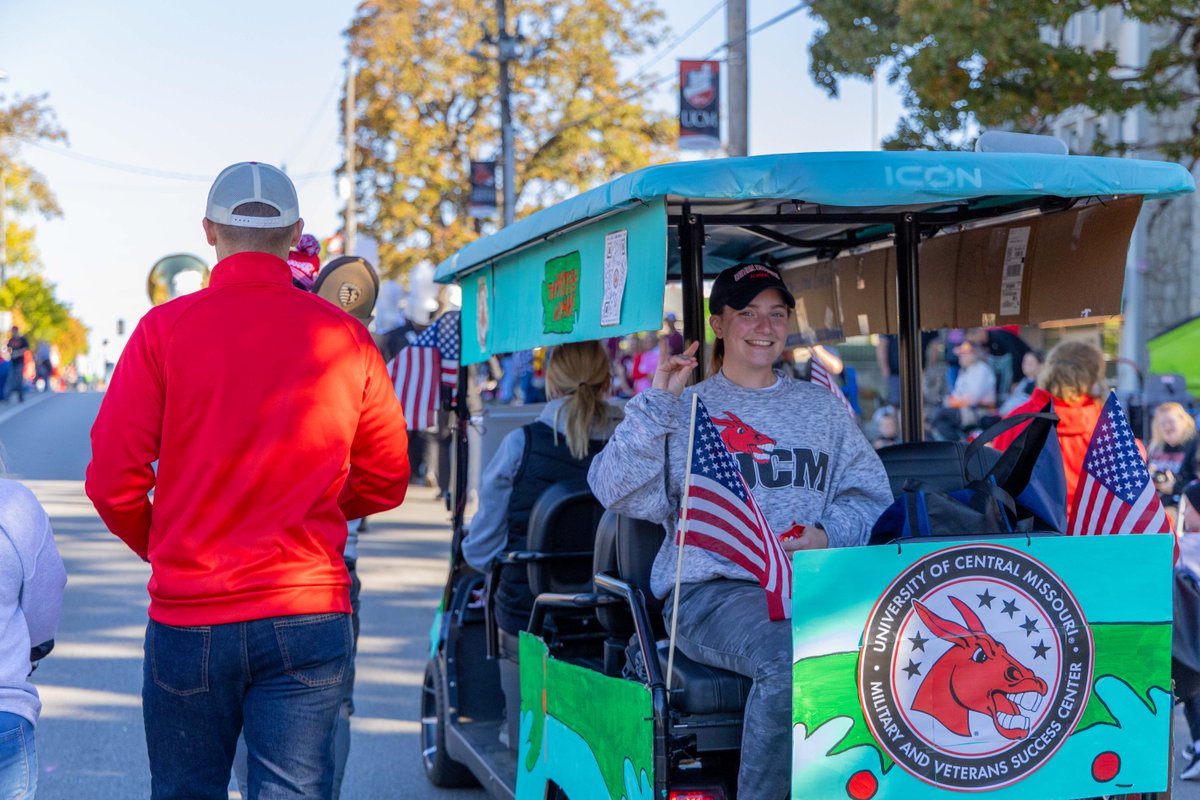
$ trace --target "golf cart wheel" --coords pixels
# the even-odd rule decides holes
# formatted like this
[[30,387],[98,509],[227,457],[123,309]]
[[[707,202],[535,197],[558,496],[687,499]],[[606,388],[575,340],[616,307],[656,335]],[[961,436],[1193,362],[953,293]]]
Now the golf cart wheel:
[[478,783],[467,767],[449,757],[445,747],[445,697],[442,680],[435,658],[428,663],[424,677],[421,702],[421,736],[422,760],[426,778],[432,785],[443,788],[459,788],[472,786]]

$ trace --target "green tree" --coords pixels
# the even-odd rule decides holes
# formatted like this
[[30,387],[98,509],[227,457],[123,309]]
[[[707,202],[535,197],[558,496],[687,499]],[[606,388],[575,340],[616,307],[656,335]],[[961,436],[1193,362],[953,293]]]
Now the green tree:
[[48,218],[61,216],[61,211],[53,194],[43,177],[19,158],[19,148],[23,143],[39,141],[65,141],[65,132],[58,126],[53,112],[47,104],[45,95],[9,99],[0,94],[0,179],[3,183],[4,214],[0,215],[5,223],[0,233],[5,237],[8,270],[19,273],[35,270],[38,265],[33,229],[22,225],[16,220],[19,215],[36,213]]
[[[1130,148],[1157,150],[1168,158],[1194,164],[1200,153],[1200,107],[1196,81],[1200,55],[1200,5],[1194,0],[828,0],[812,0],[812,11],[826,26],[811,43],[811,73],[818,84],[835,97],[841,80],[854,77],[870,78],[877,67],[886,71],[887,80],[901,88],[905,114],[885,146],[896,149],[923,147],[952,149],[970,146],[977,130],[1002,127],[1029,133],[1046,133],[1052,116],[1083,106],[1097,113],[1124,113],[1142,104],[1149,113],[1170,115],[1175,123],[1161,141],[1121,142],[1098,136],[1091,149],[1098,154],[1120,152]],[[1155,25],[1154,47],[1144,66],[1121,63],[1116,48],[1074,44],[1069,30],[1074,15],[1112,12],[1119,7],[1127,18]]]
[[[436,263],[479,235],[473,220],[467,216],[469,160],[499,155],[497,64],[468,55],[481,41],[480,21],[496,34],[492,0],[365,0],[347,32],[356,69],[356,139],[357,195],[366,223],[362,228],[380,241],[384,272],[396,276],[426,258]],[[512,63],[512,106],[515,134],[517,208],[520,215],[662,157],[674,131],[667,116],[649,111],[641,101],[646,80],[621,79],[617,60],[635,58],[657,44],[664,33],[660,13],[650,0],[509,0],[509,26],[523,35],[527,59]]]

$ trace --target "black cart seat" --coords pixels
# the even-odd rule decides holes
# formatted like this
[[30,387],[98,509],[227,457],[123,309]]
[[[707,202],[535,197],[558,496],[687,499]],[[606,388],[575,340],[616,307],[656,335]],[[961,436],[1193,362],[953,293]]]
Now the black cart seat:
[[[663,620],[662,603],[650,590],[651,566],[665,536],[664,528],[657,524],[616,514],[610,511],[604,514],[597,531],[594,567],[597,573],[604,572],[629,584],[640,594],[653,627],[653,637],[657,642],[657,654],[662,671],[666,673],[668,658],[667,632]],[[695,662],[676,648],[670,702],[673,708],[691,714],[708,714],[743,711],[752,682],[748,677]],[[614,638],[627,639],[635,632],[633,618],[628,608],[621,604],[596,609],[601,624]]]

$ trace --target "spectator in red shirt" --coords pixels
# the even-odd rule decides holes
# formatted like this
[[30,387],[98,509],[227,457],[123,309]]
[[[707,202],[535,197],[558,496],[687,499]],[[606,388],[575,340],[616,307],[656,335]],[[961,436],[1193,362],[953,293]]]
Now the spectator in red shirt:
[[[347,520],[390,509],[402,502],[409,477],[405,423],[381,357],[364,326],[320,297],[294,290],[286,256],[303,231],[294,187],[284,172],[253,162],[231,165],[218,176],[209,193],[203,228],[219,259],[207,288],[156,307],[140,321],[120,358],[94,426],[86,490],[109,529],[151,565],[149,621],[145,644],[143,704],[153,798],[225,797],[236,740],[243,730],[249,756],[249,796],[328,797],[331,791],[334,731],[351,657],[350,581],[343,559]],[[229,358],[236,352],[256,352],[255,359]]]

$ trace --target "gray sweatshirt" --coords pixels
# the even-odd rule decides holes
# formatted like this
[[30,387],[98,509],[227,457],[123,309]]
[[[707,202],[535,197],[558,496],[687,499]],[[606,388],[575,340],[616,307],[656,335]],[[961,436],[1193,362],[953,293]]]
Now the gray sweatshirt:
[[[503,440],[481,475],[479,490],[478,510],[471,520],[469,534],[462,544],[464,558],[475,569],[486,572],[492,560],[504,551],[508,537],[508,508],[514,480],[524,456],[525,432],[523,427],[510,432]],[[547,403],[537,420],[564,434],[566,419],[565,414],[558,413],[568,398],[557,398]],[[609,402],[607,416],[601,424],[594,425],[590,434],[592,439],[607,440],[622,418],[621,409]]]
[[[832,548],[866,544],[873,522],[893,500],[881,462],[839,400],[825,388],[779,374],[774,386],[755,390],[738,386],[719,373],[676,397],[663,390],[649,389],[626,403],[624,420],[590,468],[589,482],[595,495],[609,509],[633,517],[660,523],[669,532],[653,564],[651,587],[656,597],[665,597],[674,585],[677,555],[673,532],[678,519],[686,466],[691,392],[699,394],[775,534],[779,535],[795,525],[822,524]],[[681,580],[685,584],[723,578],[755,580],[746,570],[709,551],[685,545]]]
[[29,680],[31,647],[55,638],[66,578],[64,566],[55,544],[48,517],[35,497],[27,488],[14,481],[0,479],[0,711],[17,714],[36,724],[41,706],[37,690]]

